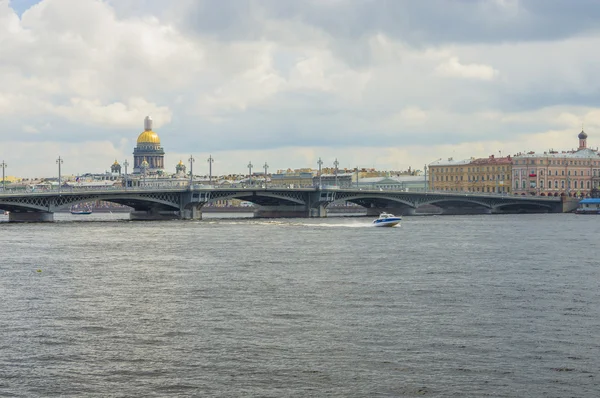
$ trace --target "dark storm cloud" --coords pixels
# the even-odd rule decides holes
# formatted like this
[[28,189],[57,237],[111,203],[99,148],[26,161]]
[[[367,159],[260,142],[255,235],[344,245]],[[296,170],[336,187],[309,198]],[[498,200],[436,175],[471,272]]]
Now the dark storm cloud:
[[544,40],[552,40],[574,36],[600,29],[600,0],[531,0],[525,1],[503,0],[329,0],[313,1],[278,0],[221,0],[217,8],[212,0],[193,1],[183,18],[187,28],[202,34],[214,35],[224,40],[235,39],[254,39],[265,34],[264,24],[266,20],[300,21],[308,25],[317,27],[340,39],[355,39],[380,32],[417,46],[458,42],[463,43]]

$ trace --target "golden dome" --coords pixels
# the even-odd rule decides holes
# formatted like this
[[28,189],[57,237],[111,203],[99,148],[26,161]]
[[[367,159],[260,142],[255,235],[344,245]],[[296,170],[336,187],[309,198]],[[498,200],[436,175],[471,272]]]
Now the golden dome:
[[116,159],[114,163],[112,164],[114,165],[119,165],[119,164]]
[[177,164],[181,166],[182,165],[184,165],[182,161],[181,159],[180,162]]
[[140,134],[137,140],[137,144],[143,144],[147,143],[154,144],[160,144],[160,139],[157,133],[154,132],[150,130],[146,130]]

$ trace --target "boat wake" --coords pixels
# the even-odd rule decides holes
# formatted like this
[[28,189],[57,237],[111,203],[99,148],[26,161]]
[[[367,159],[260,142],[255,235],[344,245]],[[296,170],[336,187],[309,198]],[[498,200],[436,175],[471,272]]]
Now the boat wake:
[[348,224],[342,223],[342,224],[320,223],[293,223],[290,225],[298,226],[313,227],[336,228],[368,228],[372,226],[370,224],[358,223]]
[[[368,228],[372,227],[372,224],[363,222],[341,223],[315,222],[313,223],[279,219],[275,220],[226,220],[220,219],[222,220],[211,219],[213,220],[207,220],[208,224],[231,225],[257,225],[272,226],[295,227],[331,228]],[[200,221],[197,223],[204,223],[204,221]]]

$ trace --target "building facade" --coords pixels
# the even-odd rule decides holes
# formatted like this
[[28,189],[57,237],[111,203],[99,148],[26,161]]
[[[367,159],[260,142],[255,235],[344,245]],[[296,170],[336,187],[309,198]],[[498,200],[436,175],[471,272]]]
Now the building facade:
[[511,193],[511,182],[510,184],[512,165],[512,159],[510,156],[504,157],[496,157],[492,155],[487,158],[481,158],[471,161],[467,168],[468,183],[467,192],[497,193]]
[[446,161],[440,160],[429,165],[428,185],[430,190],[439,191],[464,192],[495,193],[511,193],[511,185],[510,181],[511,177],[512,161],[511,157],[498,157],[492,155],[486,158],[473,158],[455,161],[451,157]]
[[428,190],[439,191],[447,191],[460,192],[464,191],[468,188],[467,179],[467,167],[474,158],[462,160],[455,160],[451,157],[446,160],[441,160],[434,162],[429,165],[428,184]]
[[583,130],[578,134],[579,145],[577,151],[550,151],[539,154],[532,152],[515,155],[513,161],[513,189],[516,194],[527,195],[554,196],[572,196],[583,197],[590,196],[593,189],[598,189],[600,182],[600,157],[597,150],[587,148],[587,135]]
[[160,139],[157,133],[152,130],[153,122],[151,118],[147,116],[144,121],[144,131],[139,136],[137,140],[137,145],[134,149],[133,155],[134,159],[134,165],[133,174],[141,174],[145,173],[150,174],[160,174],[164,173],[164,151],[160,144]]

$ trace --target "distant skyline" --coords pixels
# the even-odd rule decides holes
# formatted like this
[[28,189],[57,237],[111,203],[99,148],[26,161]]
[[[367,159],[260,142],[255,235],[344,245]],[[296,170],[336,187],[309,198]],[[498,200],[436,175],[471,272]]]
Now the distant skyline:
[[329,168],[337,157],[341,168],[372,167],[384,170],[423,169],[424,164],[451,157],[458,159],[531,151],[574,149],[583,123],[590,148],[600,146],[600,24],[600,2],[595,0],[177,0],[0,0],[0,160],[7,162],[6,174],[27,177],[53,176],[57,157],[64,159],[63,174],[107,172],[114,160],[133,162],[132,152],[146,115],[151,115],[165,151],[165,169],[173,172],[180,159],[186,163],[191,153],[196,159],[194,173],[207,174],[209,153],[214,159],[213,174],[246,173],[249,160],[257,166],[268,162],[269,170],[316,167],[319,156]]

